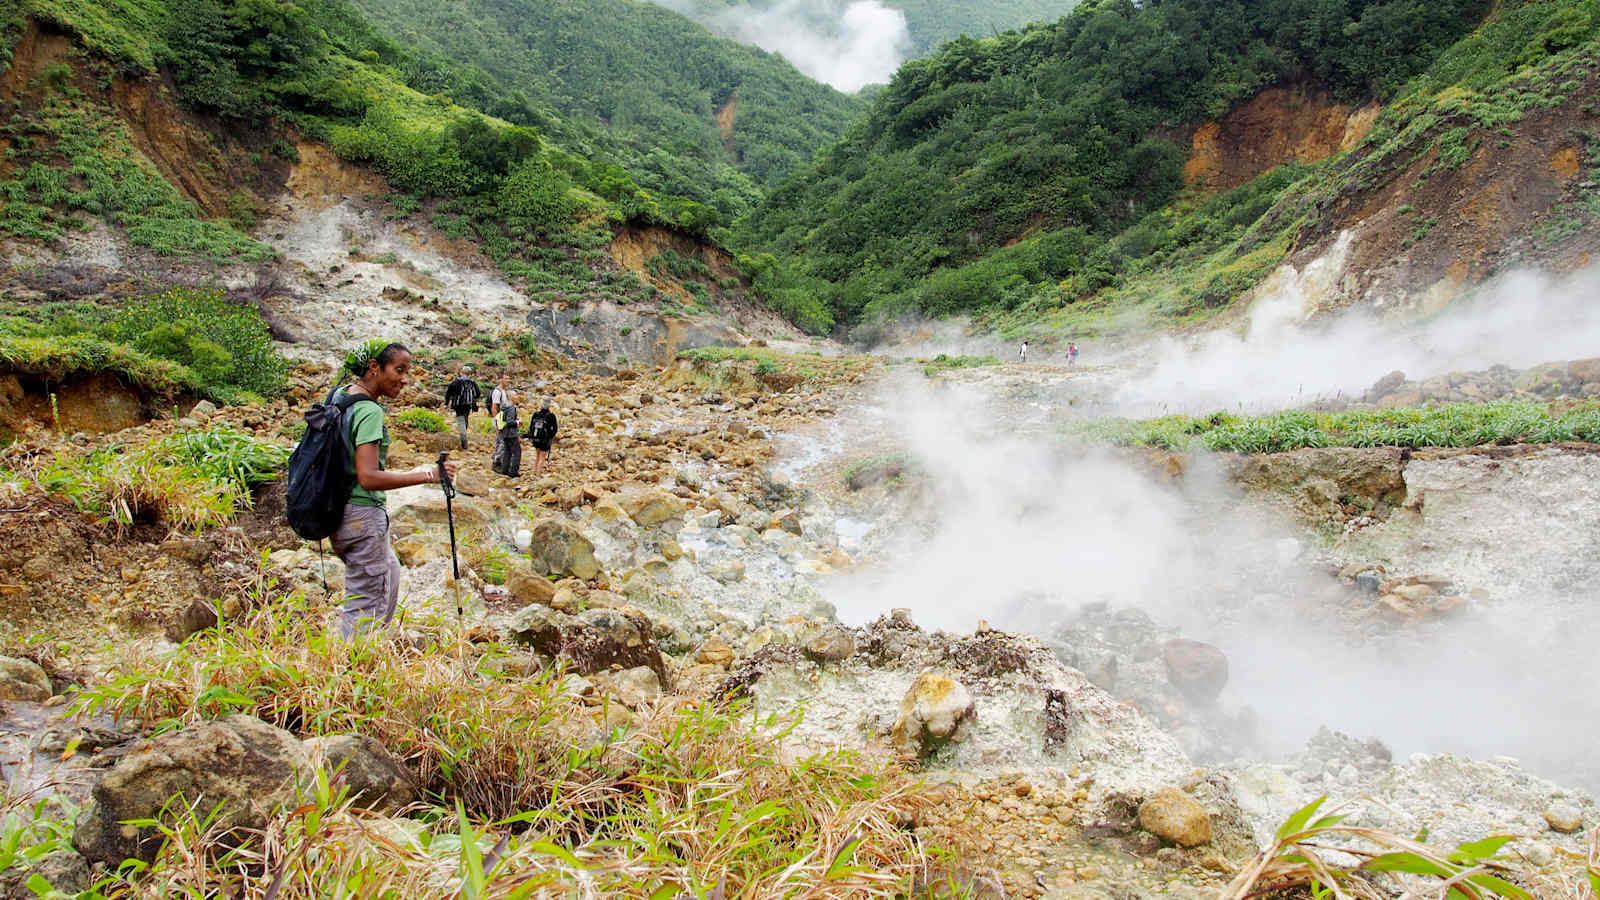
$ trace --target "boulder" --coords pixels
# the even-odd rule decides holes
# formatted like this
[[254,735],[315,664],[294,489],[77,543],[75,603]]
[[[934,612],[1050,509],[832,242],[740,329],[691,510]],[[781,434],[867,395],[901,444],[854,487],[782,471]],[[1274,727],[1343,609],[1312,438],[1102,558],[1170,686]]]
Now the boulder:
[[53,693],[50,681],[46,673],[39,665],[27,659],[0,656],[0,700],[15,700],[35,702],[42,702],[50,698]]
[[697,652],[696,659],[698,663],[725,667],[731,664],[735,658],[732,648],[724,641],[716,637],[711,637],[704,642]]
[[679,497],[658,488],[636,488],[617,496],[617,502],[632,520],[641,526],[649,527],[683,515],[685,511],[685,504]]
[[1191,847],[1209,843],[1212,839],[1210,817],[1199,803],[1175,787],[1169,787],[1158,792],[1146,800],[1139,808],[1139,823],[1143,828],[1170,843]]
[[199,724],[157,738],[125,755],[92,788],[92,800],[78,817],[73,844],[86,858],[114,867],[130,857],[151,861],[162,843],[159,830],[121,824],[131,819],[171,819],[173,814],[164,811],[173,800],[197,807],[197,815],[204,818],[216,809],[219,831],[231,832],[234,844],[240,839],[236,830],[263,829],[279,807],[296,802],[297,789],[309,783],[314,768],[305,747],[291,734],[249,716],[237,715]]
[[412,531],[423,526],[446,526],[452,513],[458,530],[465,526],[489,526],[492,517],[482,502],[458,493],[450,502],[448,511],[444,493],[436,485],[424,484],[386,492],[386,502],[391,522],[396,526],[410,526]]
[[709,576],[719,582],[725,584],[742,581],[745,575],[745,567],[743,563],[737,560],[725,560],[709,566],[706,572]]
[[780,510],[772,515],[769,524],[784,531],[797,536],[802,534],[802,527],[798,513],[792,509],[786,508]]
[[891,732],[891,740],[903,751],[925,755],[948,743],[965,740],[976,720],[976,705],[966,688],[949,676],[932,672],[925,672],[917,676],[901,703],[899,716]]
[[1367,399],[1371,402],[1375,402],[1394,391],[1406,382],[1406,377],[1403,371],[1395,370],[1384,376],[1374,383],[1367,393]]
[[191,418],[203,421],[208,419],[218,411],[218,406],[211,401],[202,399],[193,406],[187,415]]
[[43,896],[75,896],[89,889],[94,878],[88,861],[76,851],[68,849],[49,852],[30,864],[24,859],[19,859],[16,865],[0,872],[0,898],[20,900],[41,896],[28,888],[28,882],[37,875],[57,891]]
[[557,591],[547,577],[534,571],[531,563],[522,559],[517,559],[507,566],[505,581],[505,587],[512,597],[524,605],[533,604],[550,605]]
[[577,527],[562,519],[548,518],[537,523],[532,530],[530,557],[533,569],[540,574],[570,575],[584,579],[592,578],[599,573],[600,567],[594,556],[594,546]]
[[554,656],[560,652],[563,636],[563,627],[569,622],[571,617],[548,606],[536,603],[525,607],[515,614],[507,625],[511,639],[547,656]]
[[1166,641],[1161,648],[1168,679],[1180,692],[1193,701],[1207,703],[1215,701],[1228,680],[1229,671],[1227,658],[1218,648],[1204,643],[1180,638]]
[[1548,805],[1544,811],[1543,816],[1549,828],[1560,833],[1569,834],[1575,833],[1582,828],[1582,812],[1575,804],[1565,801],[1555,801]]
[[350,787],[352,799],[362,808],[391,812],[402,809],[417,800],[416,777],[376,739],[358,733],[308,738],[304,744],[311,759],[339,777]]
[[601,686],[609,689],[616,697],[619,702],[631,709],[636,709],[662,696],[662,689],[660,679],[652,669],[646,666],[636,666],[611,675],[596,675],[595,679]]
[[607,671],[614,666],[626,669],[643,666],[653,671],[662,686],[670,683],[664,661],[653,635],[654,627],[643,613],[630,607],[619,609],[590,609],[572,616],[541,605],[532,605],[518,612],[509,624],[510,638],[542,654],[567,660],[578,674],[587,675]]
[[806,655],[819,662],[841,661],[851,656],[855,650],[854,634],[847,628],[836,625],[829,625],[805,645]]

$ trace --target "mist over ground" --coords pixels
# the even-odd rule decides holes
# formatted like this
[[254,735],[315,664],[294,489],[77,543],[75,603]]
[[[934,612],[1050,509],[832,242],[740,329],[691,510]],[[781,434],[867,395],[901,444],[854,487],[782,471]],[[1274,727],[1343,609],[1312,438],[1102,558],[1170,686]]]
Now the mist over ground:
[[1520,270],[1493,280],[1429,318],[1409,323],[1386,317],[1383,307],[1360,307],[1323,319],[1306,321],[1306,299],[1292,286],[1253,305],[1244,331],[1216,330],[1185,338],[1166,337],[1117,355],[1113,362],[1139,372],[1117,398],[1125,415],[1151,415],[1166,412],[1205,413],[1220,409],[1273,410],[1338,396],[1358,396],[1387,373],[1398,369],[1414,380],[1457,371],[1478,371],[1498,364],[1522,369],[1545,362],[1600,356],[1600,305],[1592,302],[1600,285],[1600,267],[1595,266],[1561,277]]
[[[1530,769],[1559,781],[1600,789],[1600,772],[1587,751],[1599,737],[1600,626],[1591,603],[1600,560],[1568,560],[1559,580],[1516,570],[1545,558],[1518,547],[1580,547],[1572,535],[1600,528],[1600,501],[1509,509],[1510,531],[1464,533],[1447,549],[1489,576],[1489,599],[1441,621],[1405,627],[1359,627],[1338,614],[1337,584],[1328,571],[1345,559],[1303,524],[1242,494],[1220,469],[1199,462],[1177,481],[1127,453],[1067,443],[1057,426],[1082,413],[1058,404],[1062,376],[1041,374],[1034,400],[1000,392],[996,380],[928,379],[905,369],[886,380],[879,395],[834,430],[845,441],[869,434],[905,450],[920,470],[921,499],[900,520],[882,525],[873,546],[874,562],[827,592],[843,620],[860,623],[905,606],[920,625],[967,632],[981,621],[1041,633],[1086,603],[1143,611],[1160,625],[1223,649],[1232,669],[1222,706],[1256,711],[1263,754],[1294,753],[1321,726],[1383,740],[1401,760],[1414,751],[1519,756]],[[1279,409],[1319,394],[1357,393],[1396,367],[1412,376],[1600,355],[1600,308],[1586,302],[1600,274],[1592,269],[1564,279],[1519,272],[1494,282],[1470,302],[1403,329],[1364,312],[1306,326],[1281,296],[1258,304],[1246,333],[1219,332],[1150,346],[1155,359],[1129,378],[1109,413],[1149,414],[1158,397],[1169,411],[1229,408]],[[959,336],[931,327],[911,352],[1004,352],[998,341],[961,345]]]
[[695,0],[656,0],[659,4],[701,22],[731,38],[781,55],[804,74],[850,94],[869,84],[887,83],[908,55],[912,44],[904,13],[875,0],[785,0],[757,5],[709,7]]

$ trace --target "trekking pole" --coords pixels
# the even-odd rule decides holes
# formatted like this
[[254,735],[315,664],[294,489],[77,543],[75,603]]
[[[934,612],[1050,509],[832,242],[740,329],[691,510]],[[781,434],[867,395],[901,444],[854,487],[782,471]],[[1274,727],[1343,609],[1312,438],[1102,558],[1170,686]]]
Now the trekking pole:
[[445,467],[448,451],[440,451],[437,463],[438,467],[439,483],[446,499],[447,515],[451,547],[452,569],[456,606],[458,617],[458,626],[463,622],[463,609],[460,596],[456,536],[453,518],[453,506],[452,501],[455,491],[448,472]]

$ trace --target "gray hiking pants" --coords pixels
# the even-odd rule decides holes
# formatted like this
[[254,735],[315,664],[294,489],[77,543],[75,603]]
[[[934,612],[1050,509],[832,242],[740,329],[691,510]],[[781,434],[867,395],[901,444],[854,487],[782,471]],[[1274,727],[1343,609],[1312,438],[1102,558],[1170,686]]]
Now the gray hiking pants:
[[402,569],[389,541],[389,519],[385,509],[350,504],[345,507],[344,519],[330,541],[333,550],[345,564],[345,595],[340,614],[340,634],[348,639],[368,627],[389,624],[396,612]]
[[460,448],[466,449],[468,442],[468,414],[457,414],[455,418],[457,430],[460,441]]

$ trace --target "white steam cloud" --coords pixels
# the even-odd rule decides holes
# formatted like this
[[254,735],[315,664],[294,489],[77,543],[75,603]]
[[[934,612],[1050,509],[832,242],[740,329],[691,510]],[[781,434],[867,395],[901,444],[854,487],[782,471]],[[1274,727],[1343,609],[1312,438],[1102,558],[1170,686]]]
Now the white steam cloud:
[[[1141,610],[1162,625],[1223,649],[1233,670],[1222,704],[1257,710],[1267,751],[1292,752],[1322,725],[1387,742],[1400,759],[1415,751],[1517,756],[1541,775],[1589,787],[1600,786],[1600,767],[1587,751],[1599,738],[1600,622],[1591,602],[1600,564],[1585,536],[1600,529],[1600,459],[1570,454],[1531,464],[1517,482],[1489,483],[1509,462],[1464,470],[1453,490],[1482,492],[1501,504],[1491,521],[1453,521],[1431,503],[1424,512],[1436,522],[1400,549],[1400,575],[1442,572],[1489,593],[1449,619],[1421,626],[1361,625],[1340,611],[1366,602],[1328,575],[1330,563],[1371,559],[1372,548],[1317,537],[1303,523],[1242,493],[1221,471],[1201,462],[1178,480],[1150,470],[1132,454],[1077,448],[1061,442],[1053,426],[1077,414],[1062,399],[1074,390],[1103,390],[1102,380],[1039,374],[997,378],[982,370],[943,381],[902,369],[876,400],[835,422],[822,448],[856,454],[899,446],[921,470],[922,498],[864,539],[868,561],[857,575],[832,582],[826,594],[846,621],[862,622],[902,606],[923,626],[968,631],[980,621],[1046,633],[1086,603]],[[1512,273],[1421,323],[1398,324],[1358,311],[1326,323],[1304,323],[1292,293],[1261,302],[1243,333],[1212,333],[1184,342],[1167,339],[1125,356],[1117,374],[1131,379],[1103,415],[1228,408],[1276,409],[1343,391],[1348,398],[1395,368],[1415,379],[1500,364],[1516,367],[1600,355],[1600,305],[1592,304],[1599,268],[1565,277]],[[1003,351],[930,328],[908,338],[945,352]]]
[[1600,266],[1561,278],[1523,271],[1497,279],[1424,321],[1409,324],[1387,320],[1371,309],[1357,309],[1322,324],[1303,321],[1304,298],[1293,287],[1257,302],[1242,333],[1220,330],[1186,340],[1167,338],[1122,355],[1119,362],[1131,368],[1148,368],[1119,398],[1125,414],[1140,415],[1164,411],[1199,413],[1240,406],[1248,411],[1296,406],[1320,397],[1357,396],[1390,371],[1400,370],[1413,380],[1456,371],[1479,371],[1501,363],[1513,368],[1600,355],[1600,305],[1592,302],[1600,282]]
[[911,41],[904,12],[886,6],[879,0],[784,0],[759,6],[721,7],[711,11],[691,0],[657,0],[660,4],[691,17],[732,38],[780,54],[804,74],[850,94],[869,84],[886,83],[909,53]]

